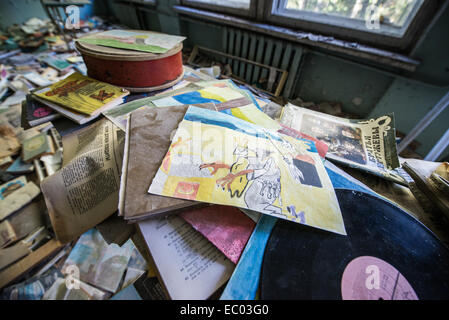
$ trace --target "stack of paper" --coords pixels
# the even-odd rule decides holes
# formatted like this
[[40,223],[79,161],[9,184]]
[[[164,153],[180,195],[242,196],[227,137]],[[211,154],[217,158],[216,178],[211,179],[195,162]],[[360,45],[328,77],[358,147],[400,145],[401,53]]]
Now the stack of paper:
[[112,85],[89,78],[79,73],[75,72],[66,78],[48,87],[37,90],[33,93],[32,98],[53,109],[57,112],[80,124],[88,122],[99,116],[101,112],[106,109],[122,103],[124,97],[128,95],[129,91]]
[[[191,82],[182,88],[116,106],[102,113],[126,133],[118,204],[119,215],[129,222],[136,222],[144,238],[159,278],[167,296],[173,299],[204,299],[213,295],[231,275],[233,267],[238,261],[260,215],[265,214],[345,235],[345,229],[334,190],[322,162],[328,148],[323,142],[277,122],[261,110],[266,102],[239,88],[231,80],[200,80]],[[198,268],[187,267],[194,263]],[[200,285],[209,282],[210,286]]]

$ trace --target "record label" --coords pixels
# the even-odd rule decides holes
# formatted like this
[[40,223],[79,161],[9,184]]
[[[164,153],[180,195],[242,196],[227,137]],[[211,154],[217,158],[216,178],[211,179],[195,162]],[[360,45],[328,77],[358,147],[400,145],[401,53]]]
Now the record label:
[[393,266],[381,259],[370,256],[362,256],[352,260],[346,267],[343,273],[341,284],[342,300],[418,300],[418,297],[406,278]]
[[50,108],[40,107],[36,109],[35,109],[33,113],[33,116],[37,118],[45,117],[46,116],[52,113],[52,110]]

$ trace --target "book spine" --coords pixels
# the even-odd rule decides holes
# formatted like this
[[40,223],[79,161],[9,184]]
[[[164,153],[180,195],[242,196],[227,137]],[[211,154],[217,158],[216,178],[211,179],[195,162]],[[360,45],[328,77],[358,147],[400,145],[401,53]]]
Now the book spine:
[[53,126],[50,130],[50,133],[52,137],[56,147],[56,150],[63,150],[62,138],[60,134],[58,132]]

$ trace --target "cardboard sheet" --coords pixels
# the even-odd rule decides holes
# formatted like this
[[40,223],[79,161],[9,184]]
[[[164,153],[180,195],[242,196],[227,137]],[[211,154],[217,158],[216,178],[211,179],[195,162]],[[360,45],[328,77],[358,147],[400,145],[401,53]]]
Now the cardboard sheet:
[[[183,118],[188,106],[175,106],[167,108],[152,108],[136,110],[131,114],[129,128],[128,132],[129,136],[125,150],[125,160],[127,157],[127,166],[121,170],[126,173],[126,178],[121,177],[124,181],[121,187],[125,189],[121,195],[123,198],[123,212],[119,212],[128,220],[138,220],[178,209],[201,205],[192,201],[172,198],[149,194],[147,191],[170,145],[170,136],[176,129],[179,123]],[[213,104],[205,104],[204,107],[214,109]]]
[[27,182],[24,186],[14,191],[10,194],[3,200],[0,203],[0,220],[2,220],[23,207],[40,194],[41,190],[32,182]]

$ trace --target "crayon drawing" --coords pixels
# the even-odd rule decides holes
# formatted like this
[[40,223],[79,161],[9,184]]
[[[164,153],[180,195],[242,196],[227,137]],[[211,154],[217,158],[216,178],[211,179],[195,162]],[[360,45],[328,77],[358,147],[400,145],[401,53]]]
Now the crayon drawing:
[[173,141],[149,189],[149,193],[185,199],[239,207],[327,230],[341,234],[346,234],[338,203],[332,185],[315,147],[313,142],[294,138],[277,133],[225,114],[214,111],[190,107],[174,136]]

